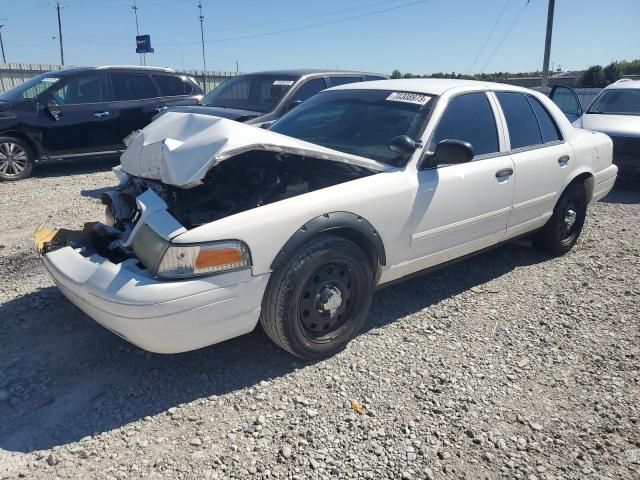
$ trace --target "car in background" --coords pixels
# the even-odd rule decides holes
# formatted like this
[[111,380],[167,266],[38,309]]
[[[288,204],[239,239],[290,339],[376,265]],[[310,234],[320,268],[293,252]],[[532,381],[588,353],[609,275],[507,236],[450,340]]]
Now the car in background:
[[386,75],[353,71],[333,71],[306,69],[267,71],[240,75],[226,81],[210,92],[201,100],[200,106],[169,108],[159,114],[156,118],[169,111],[212,115],[262,127],[268,126],[287,112],[317,93],[327,88],[358,82],[388,79]]
[[575,127],[606,133],[613,140],[613,162],[618,166],[621,179],[640,179],[640,80],[621,79],[603,89],[584,112],[581,105],[576,91],[570,87],[563,85],[554,86],[549,97],[559,106]]
[[196,105],[204,93],[194,79],[166,68],[144,67],[104,66],[48,72],[32,78],[0,95],[0,180],[20,180],[30,175],[36,161],[75,157],[101,156],[119,153],[125,149],[123,140],[131,131],[144,128],[158,112],[171,105]]
[[38,229],[35,244],[57,286],[69,300],[109,330],[150,352],[173,353],[196,349],[252,331],[260,323],[270,339],[289,352],[305,358],[318,359],[342,350],[365,323],[375,288],[526,235],[533,235],[536,244],[556,255],[567,253],[576,244],[585,220],[588,205],[604,197],[615,183],[617,168],[611,164],[612,142],[606,135],[575,128],[550,99],[539,93],[509,85],[462,80],[402,79],[343,85],[318,93],[265,130],[227,119],[173,111],[153,122],[132,139],[115,170],[120,184],[100,197],[107,208],[105,223],[89,222],[80,230]]

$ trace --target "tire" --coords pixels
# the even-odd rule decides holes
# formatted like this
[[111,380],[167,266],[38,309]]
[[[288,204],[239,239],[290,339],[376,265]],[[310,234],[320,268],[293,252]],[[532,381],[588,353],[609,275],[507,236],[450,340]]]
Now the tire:
[[273,342],[294,355],[308,359],[318,359],[330,356],[343,349],[358,332],[364,323],[368,314],[373,293],[374,275],[371,263],[361,248],[351,241],[337,236],[325,234],[317,237],[301,248],[280,268],[273,273],[263,298],[260,322],[264,330]]
[[0,180],[5,181],[15,181],[24,179],[30,176],[33,169],[35,158],[34,152],[30,145],[24,140],[12,137],[0,136]]
[[537,233],[534,239],[535,244],[540,247],[555,255],[562,255],[570,251],[577,241],[581,233],[586,217],[587,204],[586,195],[586,191],[583,183],[573,183],[563,192],[554,209],[553,214],[541,231]]

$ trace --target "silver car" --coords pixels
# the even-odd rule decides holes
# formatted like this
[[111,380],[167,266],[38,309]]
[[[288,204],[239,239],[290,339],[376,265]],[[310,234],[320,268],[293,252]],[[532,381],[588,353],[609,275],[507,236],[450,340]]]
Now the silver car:
[[629,179],[633,178],[640,180],[640,81],[628,79],[621,79],[605,88],[594,100],[584,113],[576,92],[570,87],[563,85],[554,86],[549,97],[559,106],[575,127],[606,133],[612,139],[614,148],[613,161],[618,167],[620,177]]

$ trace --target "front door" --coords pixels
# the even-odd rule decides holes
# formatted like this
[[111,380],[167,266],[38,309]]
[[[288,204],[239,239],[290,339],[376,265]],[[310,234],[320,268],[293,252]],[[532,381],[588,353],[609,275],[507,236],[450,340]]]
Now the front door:
[[42,143],[45,150],[50,156],[81,154],[114,150],[114,120],[110,105],[106,83],[106,78],[103,73],[91,73],[69,78],[43,100],[39,106],[39,114],[42,118]]
[[500,242],[504,237],[513,199],[515,180],[514,166],[510,156],[501,154],[500,138],[493,107],[485,91],[457,95],[451,98],[428,144],[427,151],[432,153],[439,142],[446,139],[462,140],[471,143],[475,156],[471,162],[454,165],[439,164],[434,160],[427,161],[418,173],[418,189],[414,205],[414,217],[417,221],[410,239],[412,270],[418,270],[456,258]]

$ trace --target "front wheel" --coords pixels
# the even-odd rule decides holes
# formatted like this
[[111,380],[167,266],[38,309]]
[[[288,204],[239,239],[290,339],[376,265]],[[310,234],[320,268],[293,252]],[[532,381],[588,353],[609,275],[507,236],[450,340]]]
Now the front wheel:
[[266,333],[276,344],[293,354],[308,359],[316,359],[329,356],[341,350],[359,331],[367,317],[373,293],[374,274],[370,261],[362,250],[354,243],[346,239],[332,235],[320,235],[294,254],[290,260],[273,274],[264,296],[260,321]]
[[552,216],[544,227],[534,238],[535,243],[546,250],[555,255],[562,255],[570,251],[577,241],[581,233],[586,217],[587,204],[586,195],[586,191],[582,183],[574,183],[567,188],[558,201],[556,205]]
[[30,176],[32,171],[35,158],[31,147],[23,140],[11,137],[0,137],[0,180],[9,181],[21,180]]

